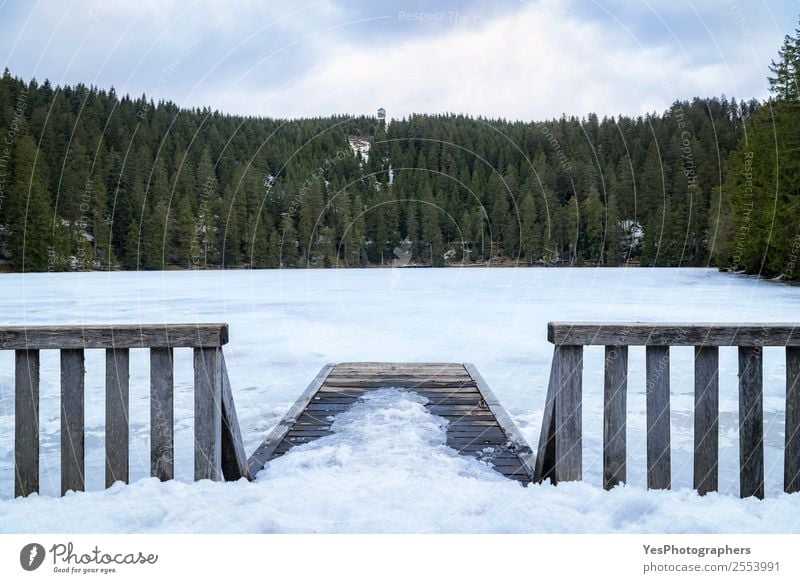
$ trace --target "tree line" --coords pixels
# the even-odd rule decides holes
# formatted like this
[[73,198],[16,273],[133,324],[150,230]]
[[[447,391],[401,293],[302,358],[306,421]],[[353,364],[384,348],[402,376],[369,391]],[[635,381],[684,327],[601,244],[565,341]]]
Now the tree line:
[[0,80],[0,256],[5,268],[20,271],[111,269],[364,266],[409,263],[441,265],[470,263],[695,266],[707,265],[796,279],[800,273],[800,116],[798,94],[798,35],[787,36],[770,80],[774,95],[766,103],[709,97],[675,102],[667,111],[634,117],[567,117],[538,123],[453,115],[414,115],[386,123],[373,117],[336,116],[290,120],[228,115],[207,109],[182,109],[173,103],[117,95],[115,91],[80,85],[59,87],[13,77],[7,69]]

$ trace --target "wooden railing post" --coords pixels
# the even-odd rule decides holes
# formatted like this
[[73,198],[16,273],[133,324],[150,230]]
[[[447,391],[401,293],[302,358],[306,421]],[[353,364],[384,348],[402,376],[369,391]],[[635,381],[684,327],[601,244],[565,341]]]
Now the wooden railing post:
[[221,406],[222,384],[220,347],[211,348],[195,348],[194,352],[195,434],[195,453],[194,468],[195,480],[209,479],[214,480],[222,480],[221,459],[221,439],[222,423]]
[[151,475],[162,481],[174,479],[174,381],[173,348],[150,348],[150,397]]
[[786,395],[785,418],[785,446],[784,469],[784,492],[791,493],[800,491],[800,347],[794,346],[786,346]]
[[604,393],[604,430],[603,463],[603,487],[608,490],[621,482],[626,482],[626,407],[628,364],[628,346],[605,346]]
[[244,477],[248,479],[252,478],[247,456],[245,452],[227,369],[223,352],[220,348],[222,391],[221,402],[222,406],[221,465],[224,479],[228,481],[234,481]]
[[68,490],[81,491],[85,489],[84,468],[84,446],[85,442],[84,429],[84,353],[83,349],[64,349],[60,351],[61,361],[61,494],[64,495]]
[[646,378],[647,458],[647,488],[652,489],[671,489],[670,415],[670,346],[646,346]]
[[15,496],[26,496],[39,490],[39,377],[40,359],[38,350],[15,350],[15,357]]
[[555,463],[553,475],[553,483],[582,479],[582,390],[583,346],[569,345],[562,345],[555,348],[554,357],[556,362],[555,375],[554,415],[555,431]]
[[739,347],[739,433],[740,455],[740,498],[752,496],[764,499],[764,461],[763,438],[763,384],[762,347]]
[[105,483],[107,489],[117,481],[129,483],[129,348],[108,348],[106,352],[106,452]]
[[555,455],[555,400],[557,373],[556,375],[557,362],[556,358],[557,350],[554,349],[544,409],[541,424],[540,435],[534,467],[533,481],[539,483],[547,479],[554,481]]
[[719,404],[718,389],[719,351],[717,346],[696,346],[695,351],[695,394],[694,437],[694,487],[701,495],[718,489],[718,436]]

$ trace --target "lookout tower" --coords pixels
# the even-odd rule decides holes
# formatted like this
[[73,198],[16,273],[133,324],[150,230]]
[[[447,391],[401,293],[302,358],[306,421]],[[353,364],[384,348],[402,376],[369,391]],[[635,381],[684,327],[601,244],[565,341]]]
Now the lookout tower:
[[384,108],[383,107],[379,107],[377,111],[377,117],[379,121],[384,122],[385,122],[386,116],[386,112]]

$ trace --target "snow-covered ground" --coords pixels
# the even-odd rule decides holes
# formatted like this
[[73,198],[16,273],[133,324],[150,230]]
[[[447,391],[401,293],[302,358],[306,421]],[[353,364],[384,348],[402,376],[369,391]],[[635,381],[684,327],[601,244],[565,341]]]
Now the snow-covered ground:
[[[691,348],[672,348],[672,420],[673,492],[645,492],[644,348],[631,348],[628,408],[628,485],[607,493],[600,488],[602,453],[602,347],[586,349],[584,385],[584,483],[524,487],[503,479],[478,462],[461,458],[443,445],[443,421],[426,413],[415,395],[391,390],[359,404],[348,417],[337,419],[337,434],[295,450],[263,471],[255,484],[159,483],[149,478],[148,365],[146,350],[131,352],[131,486],[103,491],[103,353],[87,350],[86,416],[87,492],[55,499],[59,482],[58,352],[43,352],[41,399],[42,495],[13,500],[13,353],[0,353],[0,531],[171,531],[542,532],[800,532],[800,497],[782,495],[784,368],[782,349],[765,349],[765,436],[767,500],[738,500],[738,465],[736,349],[721,348],[720,403],[720,493],[700,498],[691,492],[693,383]],[[0,298],[6,324],[133,322],[228,321],[232,339],[225,352],[247,450],[251,452],[325,363],[348,360],[473,361],[534,447],[537,441],[552,350],[545,337],[547,320],[760,322],[795,320],[800,306],[800,288],[702,269],[465,269],[310,270],[3,275]],[[188,349],[176,351],[176,409],[177,475],[187,482],[192,470],[191,353]]]

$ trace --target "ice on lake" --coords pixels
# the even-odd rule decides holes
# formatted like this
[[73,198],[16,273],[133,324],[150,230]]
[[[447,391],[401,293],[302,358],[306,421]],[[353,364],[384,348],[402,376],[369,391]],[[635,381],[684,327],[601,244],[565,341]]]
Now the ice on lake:
[[[800,288],[706,269],[584,269],[467,269],[392,269],[142,272],[3,275],[0,297],[6,324],[229,322],[232,336],[225,353],[247,451],[252,451],[325,363],[344,361],[438,361],[475,363],[532,446],[537,443],[552,351],[545,335],[548,320],[723,322],[760,322],[793,321],[800,307]],[[692,466],[693,372],[691,348],[672,348],[671,411],[673,488],[690,489]],[[765,386],[764,411],[767,496],[775,498],[782,489],[783,424],[785,389],[783,351],[779,347],[764,350]],[[737,369],[735,348],[720,349],[720,489],[727,504],[747,504],[732,499],[738,492]],[[584,381],[584,484],[570,489],[596,488],[601,482],[602,444],[602,346],[586,349]],[[56,494],[59,487],[59,414],[58,353],[42,352],[41,411],[42,495]],[[631,347],[628,406],[628,485],[625,489],[645,498],[645,441],[644,348]],[[87,351],[86,409],[87,489],[103,489],[104,361],[102,351]],[[149,472],[148,356],[145,350],[133,350],[131,366],[131,480],[142,480]],[[193,422],[191,351],[176,349],[176,457],[178,477],[188,481],[191,475]],[[0,500],[13,496],[13,352],[0,352]],[[14,516],[0,511],[0,530],[21,530]],[[384,530],[404,530],[385,523]]]

